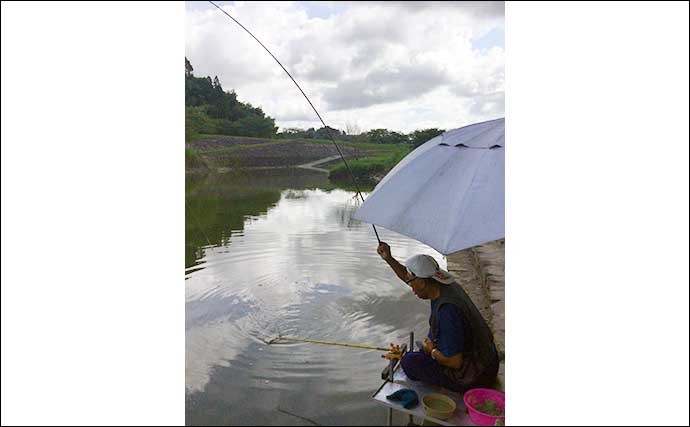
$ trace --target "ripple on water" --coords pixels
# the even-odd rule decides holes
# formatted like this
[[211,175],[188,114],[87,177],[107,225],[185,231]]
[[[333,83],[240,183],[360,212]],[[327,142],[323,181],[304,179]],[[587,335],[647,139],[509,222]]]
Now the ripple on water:
[[[280,334],[314,339],[380,346],[403,339],[412,327],[425,323],[428,307],[416,300],[375,252],[377,243],[370,225],[353,220],[353,192],[308,190],[283,193],[278,203],[268,208],[264,214],[247,217],[241,230],[227,231],[224,245],[203,248],[203,256],[185,271],[186,323],[186,390],[194,405],[187,408],[192,417],[214,412],[210,408],[226,408],[237,416],[250,408],[261,419],[271,420],[271,408],[262,408],[251,403],[279,390],[296,407],[302,406],[318,413],[319,405],[329,405],[332,415],[354,421],[345,414],[366,412],[368,397],[379,384],[380,372],[385,364],[377,351],[302,343],[267,345],[267,340]],[[433,249],[379,227],[380,238],[392,246],[394,256],[402,261],[419,252],[435,255],[443,267],[445,263]],[[214,423],[240,421],[231,417],[206,420]]]

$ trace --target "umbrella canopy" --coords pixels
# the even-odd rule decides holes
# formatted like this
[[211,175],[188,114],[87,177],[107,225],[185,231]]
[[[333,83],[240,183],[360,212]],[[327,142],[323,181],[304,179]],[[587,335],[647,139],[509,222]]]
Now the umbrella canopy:
[[445,255],[467,248],[504,237],[504,173],[505,119],[501,118],[448,131],[428,141],[409,154],[384,177],[355,213],[354,218],[365,222],[372,223],[413,238],[430,246]]

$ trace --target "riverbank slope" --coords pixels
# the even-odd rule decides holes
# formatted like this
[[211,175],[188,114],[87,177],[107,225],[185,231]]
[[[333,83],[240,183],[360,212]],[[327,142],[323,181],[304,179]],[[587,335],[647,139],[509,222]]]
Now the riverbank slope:
[[[187,157],[194,156],[194,162],[187,162],[187,173],[204,172],[211,170],[295,167],[300,166],[319,166],[324,172],[341,163],[339,152],[331,141],[302,139],[270,139],[216,135],[203,135],[186,143]],[[358,159],[371,159],[387,158],[404,148],[399,144],[375,144],[342,142],[337,143],[344,157],[355,164]]]

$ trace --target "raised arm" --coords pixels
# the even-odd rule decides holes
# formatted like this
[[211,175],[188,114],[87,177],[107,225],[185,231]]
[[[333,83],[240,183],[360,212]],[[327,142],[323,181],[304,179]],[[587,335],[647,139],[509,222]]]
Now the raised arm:
[[408,280],[408,274],[407,269],[394,258],[392,257],[390,247],[387,243],[381,241],[377,249],[377,252],[381,257],[384,261],[386,261],[400,279],[405,282]]

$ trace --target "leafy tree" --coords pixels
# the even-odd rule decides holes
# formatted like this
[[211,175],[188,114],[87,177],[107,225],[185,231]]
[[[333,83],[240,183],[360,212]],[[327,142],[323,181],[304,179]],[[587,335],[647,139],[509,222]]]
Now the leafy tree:
[[219,134],[270,138],[274,137],[283,138],[329,139],[329,130],[334,139],[361,142],[367,142],[381,144],[410,144],[415,148],[445,131],[434,128],[413,131],[408,135],[383,128],[375,129],[360,134],[357,126],[348,124],[346,132],[330,127],[313,128],[306,129],[290,128],[276,135],[277,130],[274,119],[266,115],[260,107],[255,107],[248,103],[243,103],[237,100],[237,95],[233,90],[227,91],[223,89],[218,77],[194,77],[191,62],[185,56],[185,88],[186,138],[189,140],[199,134]]
[[445,132],[444,130],[435,128],[427,128],[429,129],[416,130],[410,134],[410,142],[414,149],[421,145],[439,135]]
[[185,75],[186,77],[190,77],[193,76],[193,68],[189,60],[185,57]]
[[330,139],[329,133],[329,129],[334,139],[338,139],[344,135],[344,132],[334,128],[328,127],[322,127],[315,131],[314,138],[319,139]]
[[409,141],[407,136],[401,133],[380,128],[382,129],[374,129],[360,135],[364,140],[371,143],[384,144],[393,144],[406,143]]
[[[188,138],[201,133],[216,133],[240,136],[253,136],[269,138],[274,137],[277,130],[274,119],[265,115],[261,108],[252,106],[251,104],[239,102],[234,91],[225,92],[217,76],[212,79],[208,76],[203,78],[193,76],[191,63],[185,57],[186,63],[185,92],[186,123],[190,130],[186,132]],[[200,107],[196,109],[188,107]]]
[[288,128],[277,134],[277,137],[285,139],[293,138],[314,139],[330,139],[329,130],[334,139],[339,140],[351,140],[352,138],[343,131],[328,126],[326,127],[322,127],[318,129],[310,128],[305,130],[298,128]]
[[207,113],[208,105],[202,105],[200,106],[187,106],[185,109],[185,131],[186,141],[189,141],[201,133],[206,133],[211,134],[218,133],[217,124]]

